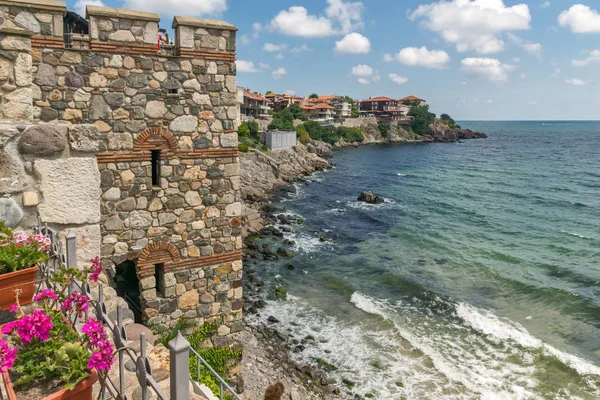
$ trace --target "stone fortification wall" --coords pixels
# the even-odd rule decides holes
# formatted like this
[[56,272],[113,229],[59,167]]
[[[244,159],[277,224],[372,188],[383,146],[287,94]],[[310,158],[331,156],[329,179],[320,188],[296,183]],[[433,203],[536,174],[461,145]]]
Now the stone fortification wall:
[[[88,6],[90,50],[66,49],[54,28],[66,11],[64,3],[43,1],[53,14],[53,35],[44,36],[19,23],[21,12],[31,13],[38,21],[50,20],[31,11],[36,1],[0,0],[0,6],[9,5],[0,18],[16,26],[0,30],[0,46],[13,41],[11,53],[0,53],[0,68],[6,62],[8,76],[0,88],[3,104],[2,119],[37,124],[20,130],[14,125],[6,127],[10,141],[1,155],[7,155],[31,177],[4,184],[17,185],[8,191],[0,187],[0,192],[24,212],[18,227],[30,225],[34,212],[59,228],[79,228],[95,232],[88,235],[90,252],[99,253],[105,265],[117,270],[130,260],[135,263],[144,318],[151,324],[171,325],[182,316],[194,318],[200,323],[207,319],[217,319],[222,322],[219,332],[224,334],[241,329],[241,218],[245,212],[240,195],[236,124],[235,27],[224,22],[176,17],[173,23],[176,35],[172,55],[165,55],[156,48],[159,19],[157,14]],[[41,129],[46,133],[54,125],[56,140],[64,144],[64,148],[45,155],[25,155],[18,145],[30,130]],[[39,204],[29,210],[24,204],[24,191],[37,193]],[[80,195],[79,181],[86,181],[89,197]],[[51,189],[71,186],[61,198]],[[56,172],[44,172],[40,166],[45,162]],[[0,182],[8,178],[1,171]],[[78,139],[84,143],[85,151],[81,149]],[[74,167],[85,160],[86,166]]]
[[377,117],[360,117],[358,118],[348,118],[343,121],[341,125],[342,127],[353,128],[366,128],[373,125],[377,125]]

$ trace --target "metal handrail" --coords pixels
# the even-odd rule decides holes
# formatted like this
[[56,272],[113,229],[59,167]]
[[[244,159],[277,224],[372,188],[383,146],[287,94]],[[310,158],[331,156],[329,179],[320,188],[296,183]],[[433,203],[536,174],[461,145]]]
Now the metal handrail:
[[210,371],[212,375],[216,377],[220,381],[219,396],[220,400],[223,400],[223,396],[224,392],[223,388],[227,389],[230,393],[230,394],[234,396],[236,400],[243,400],[239,396],[210,365],[206,362],[194,348],[190,346],[190,350],[192,354],[196,356],[197,361],[196,366],[197,364],[197,376],[198,382],[200,379],[201,363]]

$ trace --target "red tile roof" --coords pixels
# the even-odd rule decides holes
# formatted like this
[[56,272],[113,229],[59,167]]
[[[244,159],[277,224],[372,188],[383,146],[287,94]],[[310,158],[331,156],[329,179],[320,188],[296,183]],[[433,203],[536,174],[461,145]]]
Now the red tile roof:
[[269,100],[265,97],[259,94],[252,92],[248,91],[244,91],[244,96],[247,97],[248,97],[254,100],[261,101],[267,101]]
[[405,97],[399,100],[400,101],[426,101],[413,95],[411,95],[406,97]]
[[397,101],[393,99],[388,97],[380,96],[378,97],[371,98],[361,101],[363,102],[367,102],[384,101]]

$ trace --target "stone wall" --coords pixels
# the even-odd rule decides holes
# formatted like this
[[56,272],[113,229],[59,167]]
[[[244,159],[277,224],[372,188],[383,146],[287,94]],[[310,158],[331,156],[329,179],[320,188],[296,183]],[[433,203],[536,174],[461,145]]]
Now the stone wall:
[[[140,284],[141,302],[145,319],[152,324],[172,325],[182,316],[194,318],[200,323],[207,319],[222,321],[219,333],[224,334],[241,329],[241,248],[241,218],[245,211],[241,201],[236,126],[235,27],[224,22],[176,17],[173,24],[176,31],[176,57],[158,55],[156,44],[159,17],[155,14],[88,6],[87,14],[90,21],[91,52],[44,46],[21,32],[9,34],[25,44],[9,58],[9,75],[28,71],[31,77],[18,98],[27,108],[18,120],[31,120],[39,125],[19,131],[13,124],[0,138],[9,137],[11,142],[4,153],[19,159],[25,171],[30,161],[33,179],[4,182],[4,186],[17,185],[9,190],[0,189],[8,201],[19,202],[25,189],[38,192],[39,203],[33,211],[39,213],[43,222],[100,233],[92,240],[106,267],[115,268],[127,260],[135,261]],[[57,142],[68,144],[69,150],[56,148],[52,154],[24,153],[17,143],[31,131],[48,129],[55,124]],[[17,60],[28,56],[32,65],[17,66]],[[24,227],[32,222],[30,216],[16,226]],[[72,202],[65,202],[61,195],[72,196]],[[9,97],[1,86],[3,99]],[[87,182],[85,187],[78,184],[78,180]]]

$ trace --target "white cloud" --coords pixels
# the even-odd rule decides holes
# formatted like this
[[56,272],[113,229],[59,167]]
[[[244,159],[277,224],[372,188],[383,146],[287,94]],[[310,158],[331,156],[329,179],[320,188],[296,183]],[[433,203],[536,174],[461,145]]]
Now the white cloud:
[[237,72],[248,73],[253,73],[258,72],[258,67],[257,69],[253,62],[245,60],[236,60],[236,62]]
[[253,30],[257,31],[261,31],[263,28],[262,24],[257,22],[255,22],[254,24],[253,22],[252,28],[253,26]]
[[537,103],[537,101],[533,100],[531,101],[529,101],[528,104],[531,105],[536,105]]
[[558,20],[559,24],[564,27],[569,27],[573,33],[600,33],[600,14],[595,10],[593,10],[588,6],[581,4],[575,4],[569,8],[569,10],[564,11],[559,15]]
[[557,78],[561,73],[561,69],[557,67],[555,67],[554,70],[553,74],[551,74],[551,77]]
[[371,44],[368,38],[358,33],[354,32],[347,35],[342,39],[340,41],[336,41],[335,49],[335,53],[365,54],[369,53]]
[[521,61],[519,57],[514,57],[512,61],[514,62],[512,63],[519,63]]
[[487,99],[485,103],[488,104],[492,104],[493,102],[493,100],[489,99],[488,101]]
[[285,58],[285,56],[281,53],[278,54],[274,57],[278,60],[281,60]]
[[302,45],[291,49],[290,52],[290,53],[295,54],[299,54],[305,52],[311,51],[311,49],[305,44]]
[[100,0],[77,0],[74,6],[75,11],[79,14],[85,18],[86,16],[86,7],[87,5],[96,6],[104,6],[104,3]]
[[525,41],[519,37],[509,32],[507,35],[511,42],[517,45],[529,53],[538,57],[541,57],[542,53],[542,45],[538,43],[530,43]]
[[398,84],[403,84],[407,82],[408,82],[408,78],[394,73],[390,73],[388,76],[392,81]]
[[541,8],[549,8],[551,6],[551,2],[549,1],[543,1],[545,2],[541,4]]
[[579,60],[572,60],[572,65],[576,67],[582,67],[594,62],[599,62],[600,64],[600,49],[590,51],[589,56],[583,59]]
[[280,67],[273,71],[272,72],[272,78],[275,79],[280,79],[287,74],[287,70],[283,67]]
[[227,0],[205,0],[201,1],[193,0],[125,0],[125,8],[136,10],[152,11],[164,15],[183,15],[193,17],[212,15],[218,15],[228,9]]
[[498,59],[486,58],[466,58],[461,61],[461,69],[469,75],[472,76],[485,78],[497,82],[504,82],[508,81],[508,77],[507,72],[514,69],[514,66],[507,64],[502,64]]
[[364,64],[360,64],[353,67],[350,74],[358,78],[357,81],[362,84],[366,84],[378,81],[380,80],[380,77],[377,71],[376,71],[370,66]]
[[345,2],[342,0],[327,0],[328,5],[324,12],[326,16],[320,15],[310,15],[305,7],[299,6],[293,6],[286,10],[281,11],[270,21],[270,27],[275,31],[291,36],[314,37],[323,37],[338,34],[346,34],[355,29],[359,29],[363,27],[362,15],[363,5],[361,2]]
[[296,91],[292,90],[285,90],[285,92],[284,93],[292,96],[295,95],[296,95]]
[[394,56],[393,55],[389,53],[385,53],[383,56],[383,62],[392,62],[394,60]]
[[269,69],[270,67],[270,65],[265,63],[259,62],[259,67],[264,70],[265,69]]
[[411,66],[420,66],[430,68],[442,69],[450,60],[450,56],[445,51],[439,50],[429,50],[424,46],[420,48],[410,47],[402,49],[396,56],[396,58],[400,63]]
[[526,79],[527,75],[525,73],[521,73],[520,76],[521,79]]
[[590,83],[592,82],[576,78],[572,78],[574,79],[569,79],[565,80],[565,83],[570,84],[576,86],[585,86]]
[[370,66],[363,64],[355,66],[351,69],[351,74],[358,77],[364,77],[371,76],[374,74],[374,70]]
[[445,1],[441,0],[430,4],[421,5],[409,15],[410,20],[422,19],[422,24],[427,28],[441,35],[446,42],[454,44],[459,52],[473,50],[481,54],[495,53],[504,50],[504,43],[499,36],[502,32],[529,29],[531,17],[527,4],[518,4],[510,7],[505,5],[503,0],[459,0]]
[[245,34],[240,37],[240,42],[245,45],[249,44],[251,42],[251,38],[247,35]]
[[288,46],[287,44],[281,44],[265,43],[262,49],[268,52],[279,52],[287,50]]

